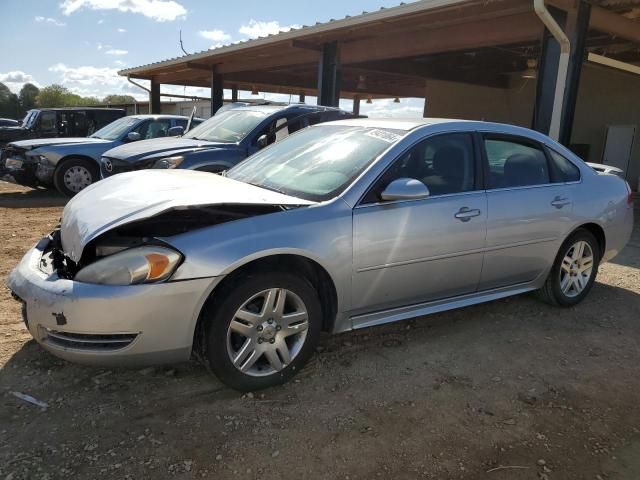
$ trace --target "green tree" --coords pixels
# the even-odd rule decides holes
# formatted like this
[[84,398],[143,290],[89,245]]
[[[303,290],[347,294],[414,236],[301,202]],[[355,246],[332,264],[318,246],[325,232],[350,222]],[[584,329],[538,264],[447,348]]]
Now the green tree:
[[0,117],[5,117],[12,118],[16,119],[20,117],[18,96],[10,91],[8,87],[4,84],[0,82]]
[[39,92],[39,88],[34,85],[30,83],[25,83],[20,91],[19,96],[18,96],[20,105],[21,113],[24,115],[28,110],[33,109],[36,105],[36,99]]
[[115,105],[134,104],[135,100],[132,96],[128,95],[111,94],[104,97],[102,103],[108,105]]
[[36,98],[36,103],[38,107],[60,107],[69,106],[69,102],[73,94],[63,86],[56,84],[41,88]]
[[36,103],[38,107],[64,107],[87,106],[93,106],[100,105],[101,101],[95,97],[83,97],[73,93],[66,88],[57,84],[56,84],[41,88],[36,98]]

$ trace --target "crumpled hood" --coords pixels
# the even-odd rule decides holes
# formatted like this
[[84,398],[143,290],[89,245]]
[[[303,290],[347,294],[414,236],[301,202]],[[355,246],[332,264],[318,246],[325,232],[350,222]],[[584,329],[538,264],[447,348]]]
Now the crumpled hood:
[[82,137],[70,137],[68,138],[46,138],[23,140],[9,143],[12,146],[22,149],[28,150],[46,146],[67,144],[107,143],[110,141],[96,138]]
[[224,148],[231,146],[235,147],[236,144],[217,143],[180,137],[169,137],[132,142],[112,149],[104,154],[110,158],[133,162],[145,157],[170,152],[173,154],[185,151],[192,151],[197,149]]
[[146,170],[142,172],[131,172],[113,176],[89,186],[74,197],[67,204],[62,214],[61,235],[63,251],[76,263],[81,257],[84,248],[89,242],[105,232],[129,223],[151,217],[171,209],[182,207],[231,204],[296,205],[308,205],[314,203],[309,201],[285,195],[214,174],[188,170]]

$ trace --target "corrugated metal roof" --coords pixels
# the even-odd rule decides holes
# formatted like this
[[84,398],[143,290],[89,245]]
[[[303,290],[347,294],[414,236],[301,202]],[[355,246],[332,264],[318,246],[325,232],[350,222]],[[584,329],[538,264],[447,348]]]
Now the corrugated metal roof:
[[326,22],[318,22],[313,25],[306,25],[266,36],[231,43],[216,48],[164,60],[122,70],[117,73],[123,76],[136,73],[143,70],[198,60],[221,54],[231,53],[249,48],[263,46],[282,41],[297,39],[315,34],[338,29],[351,27],[356,25],[384,20],[391,18],[428,10],[465,3],[481,3],[476,0],[419,0],[408,4],[403,2],[394,7],[383,7],[373,12],[364,11],[359,15],[353,16],[347,15],[341,19],[331,19]]

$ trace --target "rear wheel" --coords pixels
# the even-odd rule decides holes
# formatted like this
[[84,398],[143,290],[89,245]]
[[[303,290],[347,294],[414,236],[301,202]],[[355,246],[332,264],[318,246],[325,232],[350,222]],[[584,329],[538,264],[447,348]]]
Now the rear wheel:
[[204,311],[206,326],[207,343],[206,354],[211,369],[224,383],[240,391],[253,391],[284,383],[294,375],[309,359],[319,339],[321,322],[321,308],[316,291],[306,279],[287,273],[265,273],[256,274],[220,292]]
[[588,230],[580,229],[569,236],[560,249],[550,273],[543,287],[539,292],[543,300],[554,305],[566,307],[572,306],[583,300],[591,289],[596,277],[600,259],[600,251],[598,241]]
[[65,161],[57,167],[54,173],[54,184],[58,191],[67,196],[72,197],[88,186],[95,182],[99,179],[98,167],[95,163],[85,159],[79,158],[74,158]]

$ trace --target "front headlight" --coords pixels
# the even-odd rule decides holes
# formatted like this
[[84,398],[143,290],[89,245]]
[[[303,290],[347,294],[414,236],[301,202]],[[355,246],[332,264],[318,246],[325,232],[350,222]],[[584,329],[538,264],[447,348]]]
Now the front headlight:
[[146,283],[153,283],[165,280],[171,276],[177,267],[182,257],[179,253],[168,248],[157,246],[146,246],[126,250],[109,256],[95,262],[80,270],[73,279],[80,282],[109,285],[128,285]]
[[183,162],[184,158],[183,156],[176,156],[170,157],[163,158],[155,162],[152,168],[157,169],[175,169]]

